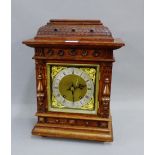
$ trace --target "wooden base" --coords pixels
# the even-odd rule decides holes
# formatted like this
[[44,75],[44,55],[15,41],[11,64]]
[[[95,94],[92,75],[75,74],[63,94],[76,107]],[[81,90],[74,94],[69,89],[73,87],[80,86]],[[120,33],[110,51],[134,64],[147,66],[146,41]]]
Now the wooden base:
[[75,126],[66,126],[53,124],[41,123],[37,123],[33,129],[32,132],[33,135],[49,137],[69,138],[70,138],[86,140],[92,140],[106,142],[112,142],[113,140],[112,124],[113,123],[109,122],[109,128],[104,129],[102,128],[86,127],[82,127],[78,128]]

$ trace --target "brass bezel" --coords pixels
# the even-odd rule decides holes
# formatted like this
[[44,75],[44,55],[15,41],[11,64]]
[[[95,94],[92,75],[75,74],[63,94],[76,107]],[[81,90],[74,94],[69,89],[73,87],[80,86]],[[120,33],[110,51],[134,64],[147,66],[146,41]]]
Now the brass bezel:
[[[48,111],[50,112],[54,111],[55,112],[62,112],[75,113],[92,114],[97,114],[98,104],[99,104],[98,101],[99,84],[99,65],[97,64],[79,64],[63,63],[46,63],[47,75],[47,89],[48,105]],[[96,68],[96,72],[95,87],[95,100],[94,98],[95,109],[90,111],[90,110],[74,109],[69,108],[65,109],[61,108],[62,109],[58,108],[52,108],[51,105],[51,93],[52,95],[51,86],[51,74],[50,76],[51,72],[50,67],[51,65],[56,66],[62,66],[69,67],[67,66],[84,67],[94,67]]]

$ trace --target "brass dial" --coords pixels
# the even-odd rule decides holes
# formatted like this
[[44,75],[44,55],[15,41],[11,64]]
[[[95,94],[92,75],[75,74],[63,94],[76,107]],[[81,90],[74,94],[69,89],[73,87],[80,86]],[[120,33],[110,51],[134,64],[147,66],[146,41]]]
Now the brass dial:
[[53,81],[53,93],[58,102],[62,104],[63,106],[71,108],[79,108],[88,103],[94,96],[94,86],[93,81],[92,81],[87,73],[80,69],[78,68],[70,67],[62,70],[56,75]]
[[84,79],[77,75],[71,74],[72,75],[68,75],[64,77],[63,77],[59,84],[59,90],[61,95],[67,100],[74,102],[81,100],[85,95],[87,91],[87,87],[86,82]]

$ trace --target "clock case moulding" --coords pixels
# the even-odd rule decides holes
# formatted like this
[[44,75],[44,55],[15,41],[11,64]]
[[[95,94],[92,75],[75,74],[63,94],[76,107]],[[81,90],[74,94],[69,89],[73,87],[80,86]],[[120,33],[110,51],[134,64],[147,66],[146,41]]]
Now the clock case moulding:
[[[36,115],[38,118],[38,122],[34,127],[32,131],[33,136],[34,135],[52,137],[71,138],[87,140],[93,140],[100,141],[109,142],[113,141],[112,120],[110,113],[110,97],[111,89],[112,69],[112,65],[114,61],[113,50],[121,48],[125,44],[120,39],[114,39],[109,29],[100,22],[100,20],[60,20],[51,20],[45,25],[39,28],[36,36],[32,39],[27,40],[22,42],[28,46],[35,48],[35,53],[33,57],[35,61],[36,75],[37,111]],[[98,82],[99,87],[98,90],[98,108],[96,114],[86,114],[63,112],[48,111],[47,74],[47,69],[46,65],[51,63],[64,64],[85,64],[89,65],[94,64],[99,65],[99,74],[100,78]]]

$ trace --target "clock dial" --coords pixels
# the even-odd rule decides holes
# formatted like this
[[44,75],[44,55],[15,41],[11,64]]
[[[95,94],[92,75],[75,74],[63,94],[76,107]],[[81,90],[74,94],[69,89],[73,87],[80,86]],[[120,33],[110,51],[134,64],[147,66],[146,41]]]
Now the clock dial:
[[70,75],[66,75],[68,76],[63,77],[59,84],[59,90],[61,95],[67,100],[74,102],[78,101],[84,97],[87,91],[87,86],[85,80],[79,76],[72,74]]
[[53,81],[53,87],[52,85],[53,93],[58,102],[62,104],[63,106],[71,108],[79,108],[84,105],[88,103],[92,98],[94,94],[94,86],[93,82],[90,78],[88,74],[82,70],[78,68],[68,67],[70,68],[66,68],[59,72],[55,77]]

